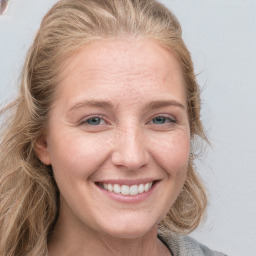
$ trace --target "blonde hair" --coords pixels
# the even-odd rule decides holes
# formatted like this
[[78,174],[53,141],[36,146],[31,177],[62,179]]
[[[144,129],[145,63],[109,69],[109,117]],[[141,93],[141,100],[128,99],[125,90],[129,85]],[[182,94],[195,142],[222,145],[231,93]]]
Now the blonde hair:
[[[200,120],[200,105],[199,90],[196,80],[190,55],[182,39],[182,34],[180,24],[172,13],[160,3],[154,0],[61,0],[53,6],[43,19],[39,30],[27,55],[21,78],[19,95],[16,100],[7,107],[1,113],[5,121],[1,135],[0,158],[0,194],[1,198],[0,217],[0,256],[38,256],[46,254],[47,246],[47,238],[55,223],[58,213],[58,189],[52,176],[51,167],[41,163],[37,157],[34,150],[36,141],[44,134],[47,124],[48,113],[53,101],[58,80],[60,65],[66,58],[77,52],[86,44],[92,41],[108,38],[126,37],[142,39],[152,39],[173,52],[179,61],[183,71],[187,96],[188,112],[192,142],[198,136],[206,140]],[[193,167],[194,155],[192,151],[189,163],[187,178],[181,193],[165,218],[158,227],[165,227],[176,232],[188,233],[197,227],[206,208],[206,194]]]

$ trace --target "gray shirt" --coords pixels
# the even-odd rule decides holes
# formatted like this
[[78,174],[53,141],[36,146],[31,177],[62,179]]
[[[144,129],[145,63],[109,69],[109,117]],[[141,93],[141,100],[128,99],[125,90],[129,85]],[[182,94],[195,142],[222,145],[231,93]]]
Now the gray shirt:
[[184,235],[177,234],[169,231],[159,231],[158,234],[159,239],[164,243],[165,243],[172,253],[173,256],[228,256],[224,254],[219,252],[214,251],[196,241],[196,240],[188,236]]

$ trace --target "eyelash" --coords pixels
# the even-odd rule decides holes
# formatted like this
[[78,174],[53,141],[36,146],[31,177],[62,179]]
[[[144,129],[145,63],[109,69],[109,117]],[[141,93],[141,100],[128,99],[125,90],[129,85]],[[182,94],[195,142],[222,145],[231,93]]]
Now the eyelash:
[[152,121],[158,119],[156,118],[164,120],[164,123],[154,123],[152,124],[158,125],[171,124],[169,123],[173,124],[177,123],[175,118],[173,117],[163,115],[159,115],[155,116],[153,119],[152,118],[150,122],[154,122]]
[[98,115],[94,116],[92,116],[81,120],[83,121],[79,122],[79,125],[95,126],[103,125],[101,124],[92,124],[88,123],[90,120],[97,119],[101,121],[103,120],[106,124],[109,124],[102,116]]
[[[80,123],[79,121],[79,125],[96,126],[105,125],[103,124],[108,124],[110,123],[106,121],[104,117],[100,115],[95,115],[97,116],[93,116],[83,119]],[[146,123],[150,123],[154,125],[165,125],[175,124],[177,123],[176,119],[172,116],[172,117],[164,115],[158,115],[154,117],[149,121]],[[106,123],[102,124],[98,123],[99,124],[91,124],[88,122],[94,119],[97,120],[101,122],[103,121]],[[158,120],[159,122],[161,118],[163,122],[164,123],[154,123],[154,119],[155,121],[158,117]]]

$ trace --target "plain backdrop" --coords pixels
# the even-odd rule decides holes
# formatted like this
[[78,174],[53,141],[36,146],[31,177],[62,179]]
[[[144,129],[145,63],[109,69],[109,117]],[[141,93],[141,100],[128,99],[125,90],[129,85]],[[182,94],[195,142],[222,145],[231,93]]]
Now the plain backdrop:
[[[251,256],[256,255],[256,184],[256,99],[256,0],[166,0],[163,1],[176,15],[180,21],[183,29],[183,37],[191,53],[200,85],[202,89],[202,119],[211,143],[206,152],[197,162],[198,171],[202,177],[208,189],[209,197],[208,215],[206,221],[191,235],[211,248],[222,251],[231,256],[238,256],[242,255]],[[5,16],[0,17],[0,103],[6,102],[16,94],[19,76],[25,55],[43,16],[56,0],[10,0],[9,9]]]

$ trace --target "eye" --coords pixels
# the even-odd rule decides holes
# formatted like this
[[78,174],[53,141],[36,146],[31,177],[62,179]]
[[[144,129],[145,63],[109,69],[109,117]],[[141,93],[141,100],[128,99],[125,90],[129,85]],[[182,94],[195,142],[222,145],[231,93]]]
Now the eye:
[[84,119],[79,123],[83,125],[94,126],[98,126],[103,125],[108,123],[102,118],[97,116],[92,116],[94,117],[91,117]]
[[105,121],[101,118],[97,117],[93,117],[86,120],[86,122],[90,125],[100,125],[105,123]]
[[173,118],[162,116],[156,116],[156,117],[152,119],[152,123],[155,124],[159,125],[169,123],[176,123],[176,120]]

